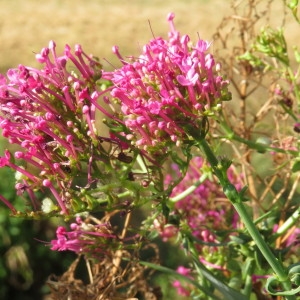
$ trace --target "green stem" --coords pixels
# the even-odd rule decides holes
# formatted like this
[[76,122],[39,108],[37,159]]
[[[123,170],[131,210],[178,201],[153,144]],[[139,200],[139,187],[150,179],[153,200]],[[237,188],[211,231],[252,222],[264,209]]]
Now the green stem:
[[245,282],[245,286],[243,290],[243,294],[249,299],[250,299],[250,297],[252,289],[252,278],[251,274],[247,274],[246,277]]
[[279,227],[276,233],[272,236],[272,240],[275,240],[280,236],[285,233],[293,226],[294,226],[297,221],[299,221],[300,211],[300,206],[283,224]]
[[[274,255],[265,241],[260,234],[254,223],[250,217],[248,213],[242,200],[242,195],[238,193],[234,186],[230,183],[226,174],[226,170],[222,170],[222,164],[218,160],[208,144],[205,139],[202,139],[197,141],[201,149],[202,149],[206,156],[221,184],[223,188],[224,192],[235,208],[249,233],[259,249],[277,276],[279,281],[281,282],[286,292],[291,290],[291,284],[289,281],[288,276],[282,264]],[[286,296],[286,299],[295,299],[295,296]]]
[[181,193],[176,196],[169,199],[172,202],[177,202],[183,199],[187,196],[191,194],[194,190],[204,182],[207,178],[208,177],[207,174],[203,174],[194,184]]
[[213,299],[217,300],[221,300],[220,298],[216,296],[208,289],[192,279],[187,276],[182,275],[173,270],[163,266],[156,264],[144,261],[139,261],[140,264],[153,269],[175,277],[185,281],[193,285],[197,288],[202,291],[208,296],[209,296]]
[[237,135],[225,122],[221,120],[220,125],[224,131],[228,140],[233,140],[241,143],[247,145],[250,149],[254,149],[262,153],[266,151],[271,151],[279,153],[288,153],[295,156],[298,155],[298,151],[281,149],[282,148],[271,147],[267,145],[260,143],[254,142],[243,138]]
[[[290,78],[292,82],[293,90],[297,100],[299,106],[300,95],[299,90],[299,88],[297,82],[298,76],[296,76],[294,75],[294,71],[293,71],[290,66],[288,69],[288,73]],[[298,73],[297,75],[299,75]]]
[[[276,259],[274,255],[260,234],[258,230],[255,226],[247,211],[243,202],[235,202],[237,203],[232,203],[242,220],[249,233],[257,246],[271,267],[278,277],[277,279],[283,283],[288,283],[288,278],[287,274],[280,261]],[[288,290],[292,289],[291,288],[290,283],[289,285],[285,285]]]
[[203,278],[204,278],[216,289],[221,293],[224,298],[221,299],[231,300],[235,300],[237,299],[242,300],[246,300],[246,299],[245,295],[234,289],[225,284],[221,281],[199,261],[199,254],[196,250],[195,248],[195,244],[191,241],[189,241],[188,246],[188,248],[192,256],[194,265],[196,269],[198,274],[202,274]]

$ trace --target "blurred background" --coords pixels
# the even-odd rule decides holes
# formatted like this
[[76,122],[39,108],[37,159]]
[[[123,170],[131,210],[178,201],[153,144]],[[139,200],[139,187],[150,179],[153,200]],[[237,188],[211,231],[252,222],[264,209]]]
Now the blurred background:
[[[166,36],[168,28],[165,15],[173,11],[176,15],[176,26],[183,32],[189,33],[194,40],[199,36],[204,39],[211,39],[212,34],[223,16],[230,7],[230,2],[218,0],[166,0],[162,1],[156,0],[132,0],[128,1],[116,0],[90,0],[86,1],[80,0],[67,1],[57,0],[46,1],[30,0],[25,1],[19,0],[0,0],[0,40],[1,44],[0,69],[3,72],[8,68],[21,64],[35,64],[34,53],[38,53],[42,48],[48,45],[49,40],[55,40],[58,49],[62,49],[66,43],[70,45],[81,44],[88,53],[92,53],[101,59],[105,58],[111,62],[115,61],[111,51],[112,45],[118,45],[123,53],[137,54],[141,46],[151,38],[153,34],[157,36]],[[148,20],[152,24],[150,29]]]
[[[0,72],[5,73],[7,69],[15,67],[21,64],[36,67],[35,55],[53,39],[57,45],[57,52],[61,53],[66,43],[72,47],[76,44],[81,44],[85,52],[97,56],[104,64],[117,65],[118,61],[111,52],[112,45],[118,45],[123,55],[138,55],[142,46],[154,36],[166,36],[169,28],[165,18],[169,12],[174,12],[176,16],[175,21],[176,27],[181,33],[189,34],[192,40],[202,39],[213,41],[212,36],[224,16],[230,15],[230,1],[218,0],[127,0],[75,0],[71,1],[55,0],[46,1],[34,0],[0,0]],[[0,203],[0,299],[43,299],[43,295],[47,293],[47,289],[44,285],[46,278],[53,273],[60,275],[75,257],[68,253],[55,253],[51,251],[45,242],[51,241],[59,220],[43,221],[35,221],[10,218],[8,210]],[[13,173],[6,169],[0,169],[0,193],[13,202],[15,198]],[[297,35],[287,22],[286,26],[290,35],[291,40],[296,41]],[[283,5],[283,1],[276,1],[275,9],[280,15]],[[5,141],[0,139],[0,156],[7,146]],[[164,257],[170,264],[172,264],[172,257]]]

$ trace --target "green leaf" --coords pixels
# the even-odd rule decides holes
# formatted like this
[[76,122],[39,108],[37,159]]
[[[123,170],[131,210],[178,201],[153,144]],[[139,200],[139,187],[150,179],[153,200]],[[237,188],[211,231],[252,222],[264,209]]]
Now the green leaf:
[[298,0],[291,0],[288,4],[287,6],[291,9],[292,12],[294,17],[299,24],[300,22],[300,21],[297,15],[298,5]]
[[288,3],[288,7],[293,10],[297,8],[298,4],[298,0],[292,0]]
[[256,264],[257,265],[259,269],[263,269],[264,267],[262,263],[263,257],[260,251],[257,247],[255,247],[254,256]]
[[194,262],[199,273],[200,273],[222,294],[224,298],[222,299],[231,300],[248,300],[246,296],[228,286],[216,278],[209,270],[205,268],[205,266],[201,264],[197,258],[198,257],[194,257]]
[[252,275],[254,270],[254,259],[250,257],[249,256],[243,264],[242,269],[243,279],[245,279],[247,275]]
[[[190,278],[180,274],[173,270],[169,268],[163,266],[148,262],[144,261],[139,261],[140,264],[166,274],[168,274],[175,277],[176,278],[183,280],[193,285],[197,288],[203,292],[208,296],[215,300],[224,300],[228,298],[221,298],[220,298],[216,296],[207,289],[199,284],[199,283],[195,281]],[[227,299],[230,300],[239,300],[239,299],[243,300],[243,298],[237,298],[235,299],[229,298]]]
[[297,288],[289,290],[290,291],[278,291],[277,287],[281,285],[281,283],[273,276],[267,279],[266,285],[265,287],[268,293],[272,295],[279,296],[291,296],[295,295],[300,292],[300,286],[297,287]]
[[236,58],[241,61],[247,61],[254,67],[264,69],[266,65],[260,58],[254,55],[248,51],[241,55]]
[[300,53],[296,46],[294,47],[293,47],[295,59],[297,63],[300,63]]
[[300,263],[296,263],[298,264],[291,265],[288,269],[288,274],[291,279],[291,283],[292,282],[297,285],[300,286]]
[[223,191],[227,198],[233,203],[239,202],[240,198],[240,196],[234,185],[230,183],[229,183],[224,186]]
[[254,45],[254,50],[264,54],[268,57],[273,57],[275,58],[286,66],[289,66],[289,60],[288,56],[287,45],[284,34],[282,28],[276,29],[276,30],[269,27],[267,27],[262,29],[260,34],[257,37],[256,41]]
[[239,244],[245,244],[252,240],[251,239],[249,235],[242,233],[238,233],[240,234],[236,236],[234,235],[229,236],[229,237],[232,242],[232,243]]
[[292,167],[292,172],[294,172],[294,173],[299,171],[300,169],[300,161],[296,161]]

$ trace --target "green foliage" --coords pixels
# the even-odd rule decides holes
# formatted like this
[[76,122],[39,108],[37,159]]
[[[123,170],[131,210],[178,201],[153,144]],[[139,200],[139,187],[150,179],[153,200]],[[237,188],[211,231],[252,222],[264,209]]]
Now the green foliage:
[[298,0],[289,0],[287,4],[288,8],[290,8],[292,12],[294,17],[299,24],[300,22],[298,15]]
[[[45,281],[50,274],[60,273],[67,267],[74,255],[57,253],[49,250],[49,246],[41,241],[48,241],[53,234],[55,228],[52,220],[45,221],[25,220],[21,218],[12,218],[7,209],[0,208],[1,212],[0,217],[0,284],[0,299],[14,299],[37,300],[41,299],[48,290],[45,285]],[[0,181],[0,193],[9,199],[19,208],[24,207],[24,201],[16,196],[13,188],[14,176],[13,172],[7,168],[0,168],[0,177],[6,179]]]
[[[135,148],[128,137],[131,133],[123,121],[103,120],[117,140],[103,146],[105,138],[94,139],[92,145],[81,154],[85,162],[78,171],[75,163],[67,176],[76,177],[70,186],[76,190],[70,197],[73,212],[64,219],[70,223],[75,213],[89,211],[91,219],[105,214],[104,220],[108,224],[111,219],[113,224],[109,229],[116,231],[114,243],[107,243],[105,252],[114,262],[112,269],[118,269],[121,264],[117,252],[126,249],[126,260],[131,254],[134,260],[142,259],[140,264],[159,273],[152,281],[161,284],[166,297],[176,297],[170,291],[172,280],[177,279],[188,287],[192,299],[241,300],[265,297],[263,289],[257,290],[253,277],[262,277],[261,283],[266,282],[266,288],[269,294],[293,299],[300,291],[300,275],[299,264],[294,264],[299,255],[294,246],[298,238],[293,235],[299,224],[299,209],[298,173],[300,169],[298,133],[290,125],[299,121],[300,96],[299,87],[300,67],[292,64],[284,28],[265,27],[258,33],[254,33],[255,16],[251,15],[255,9],[256,1],[248,1],[252,9],[248,15],[239,17],[236,13],[232,19],[239,20],[238,33],[242,43],[242,47],[234,47],[230,57],[224,57],[232,64],[227,66],[229,80],[236,89],[239,109],[238,113],[225,106],[222,113],[207,107],[205,117],[181,125],[186,137],[174,145],[171,139],[158,154],[148,156],[147,148]],[[40,299],[46,291],[44,283],[49,273],[61,273],[75,256],[66,255],[62,260],[61,253],[49,252],[49,245],[36,240],[48,241],[54,238],[55,228],[63,222],[59,219],[43,220],[42,214],[32,214],[27,210],[28,200],[14,193],[14,174],[6,168],[0,168],[0,177],[7,180],[0,183],[0,193],[29,217],[34,216],[41,219],[33,221],[10,217],[6,212],[0,214],[0,287],[0,298]],[[206,164],[200,171],[192,164],[194,172],[198,177],[192,179],[189,187],[178,195],[171,195],[188,174],[192,159],[196,152],[206,158]],[[160,246],[162,265],[144,260],[138,254],[142,245],[153,243]],[[97,242],[104,242],[106,233],[91,223],[82,223],[77,228],[91,231],[90,239],[100,233]],[[190,211],[197,210],[199,219],[206,217],[205,223],[199,223],[197,229],[193,228],[186,217]],[[172,245],[158,242],[158,236],[171,227],[174,231]],[[231,166],[236,166],[244,181],[242,185],[229,176]],[[169,183],[165,185],[167,169],[175,164],[179,171]],[[192,270],[191,275],[183,275],[173,270],[180,264],[187,264]],[[298,1],[289,1],[288,6],[298,23]],[[145,216],[141,214],[128,226],[130,214],[142,206]],[[184,207],[177,207],[176,203],[189,197],[194,191],[196,196]],[[219,227],[212,226],[219,212],[227,217]],[[89,167],[96,179],[90,182],[85,179]],[[300,52],[294,47],[295,62],[300,63]],[[122,214],[128,216],[124,226],[119,218]],[[206,235],[207,241],[196,235],[196,230]],[[202,188],[208,190],[206,198],[198,191]],[[115,275],[113,283],[119,283],[121,273]],[[222,154],[224,142],[231,149]],[[193,204],[203,201],[202,210]],[[229,100],[231,94],[226,94],[222,100]],[[232,37],[221,40],[226,50],[226,41]],[[239,220],[233,218],[236,209]],[[168,122],[168,129],[176,123]],[[103,88],[108,87],[108,83],[103,81]],[[206,207],[210,214],[203,214]],[[38,194],[40,200],[46,195]],[[122,148],[121,143],[126,143],[126,148]],[[101,78],[97,72],[95,80]],[[129,231],[131,240],[126,239]],[[197,88],[189,87],[190,92]]]

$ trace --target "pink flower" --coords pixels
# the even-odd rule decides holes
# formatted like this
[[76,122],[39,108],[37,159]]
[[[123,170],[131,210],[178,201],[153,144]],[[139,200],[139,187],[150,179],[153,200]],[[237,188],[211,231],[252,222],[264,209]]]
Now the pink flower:
[[182,283],[178,280],[173,281],[173,285],[174,289],[175,287],[178,295],[187,297],[190,296],[190,292],[187,288],[183,287]]
[[105,75],[111,79],[114,85],[111,96],[119,101],[124,118],[124,123],[132,133],[129,138],[133,144],[140,148],[145,149],[155,154],[164,151],[174,144],[179,145],[183,140],[187,139],[189,134],[186,125],[198,128],[198,122],[205,116],[213,113],[221,102],[230,99],[230,94],[227,89],[228,83],[219,73],[220,65],[215,63],[213,56],[207,52],[209,46],[208,42],[200,40],[195,45],[191,45],[189,36],[185,35],[181,37],[179,32],[175,30],[173,22],[174,14],[168,14],[168,21],[170,25],[169,40],[160,37],[153,39],[143,47],[143,53],[137,58],[132,58],[127,62],[120,54],[117,47],[112,48],[114,52],[123,64],[121,68]]
[[155,219],[153,225],[154,223],[154,227],[158,232],[163,241],[166,242],[172,238],[176,237],[178,233],[179,229],[175,226],[171,224],[163,224],[162,220]]
[[[175,207],[182,219],[186,220],[186,223],[190,229],[194,237],[206,243],[220,243],[215,233],[218,229],[235,228],[238,226],[237,219],[237,214],[231,209],[231,205],[225,201],[226,198],[223,193],[222,189],[216,180],[212,179],[207,179],[201,184],[190,194],[175,203]],[[203,158],[199,157],[195,157],[191,160],[189,168],[185,176],[180,183],[173,188],[171,195],[172,198],[180,194],[193,185],[202,175],[202,170],[205,166]],[[235,170],[231,166],[228,171],[229,180],[239,189],[243,185],[242,180],[242,176],[236,174]],[[174,174],[169,174],[165,183],[167,186],[172,182],[172,178],[177,178],[181,176],[178,167],[174,166]],[[200,251],[201,246],[199,243],[198,247]],[[215,248],[211,246],[211,250],[215,250]]]
[[183,86],[194,86],[196,83],[199,77],[199,73],[198,75],[195,71],[195,69],[190,69],[187,73],[185,78],[183,75],[178,75],[177,78],[178,82]]
[[106,252],[107,244],[112,244],[114,240],[117,240],[117,236],[112,233],[109,224],[99,224],[95,225],[90,222],[88,223],[83,222],[80,218],[76,218],[76,223],[71,223],[71,231],[67,231],[65,227],[59,226],[56,231],[57,240],[51,240],[51,250],[60,251],[72,251],[78,254],[84,254],[94,258],[99,258]]
[[[172,284],[176,289],[178,295],[184,296],[186,297],[190,296],[191,290],[191,289],[188,284],[183,285],[179,280],[175,280]],[[183,266],[179,266],[176,271],[177,273],[187,277],[191,279],[193,279],[191,275],[191,269],[187,268],[186,268]]]
[[[98,86],[97,81],[102,76],[102,67],[96,60],[84,53],[80,45],[76,45],[74,52],[67,44],[63,55],[59,56],[56,52],[55,42],[51,41],[48,47],[43,49],[36,57],[37,61],[44,66],[40,69],[20,65],[16,68],[8,70],[6,78],[1,74],[0,79],[0,128],[4,137],[12,144],[16,144],[18,148],[14,155],[16,160],[22,162],[28,166],[28,170],[19,167],[11,162],[6,153],[4,157],[0,157],[0,167],[8,166],[23,175],[16,183],[17,194],[27,193],[34,204],[33,210],[39,210],[40,206],[35,200],[35,191],[40,190],[45,191],[45,187],[49,187],[62,212],[66,215],[76,197],[71,188],[75,172],[77,176],[83,170],[83,166],[88,165],[87,184],[93,181],[92,167],[94,156],[98,159],[103,155],[103,148],[96,128],[95,121],[97,111],[101,112],[113,121],[118,120],[103,108],[98,102],[104,93]],[[106,141],[110,144],[112,139],[106,137]],[[51,185],[44,185],[45,182],[51,182]],[[84,201],[83,197],[79,198]]]
[[183,266],[179,266],[177,269],[177,273],[181,274],[182,275],[187,276],[191,273],[191,269],[190,268],[186,268]]
[[2,157],[0,157],[0,167],[8,166],[10,161],[10,154],[8,150],[6,150],[5,153],[6,154]]
[[287,238],[285,242],[286,246],[286,247],[295,246],[293,247],[299,246],[300,242],[300,228],[296,227],[298,228],[294,228],[291,232],[290,230],[290,234]]

